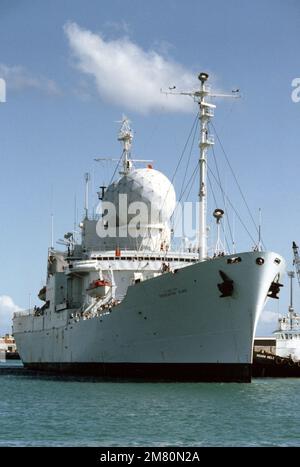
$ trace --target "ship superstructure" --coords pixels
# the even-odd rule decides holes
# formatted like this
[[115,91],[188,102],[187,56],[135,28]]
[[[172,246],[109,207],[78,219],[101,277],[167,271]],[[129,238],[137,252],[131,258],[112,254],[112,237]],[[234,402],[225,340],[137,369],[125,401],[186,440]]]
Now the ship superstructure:
[[[133,135],[128,120],[124,118],[118,139],[123,144],[121,177],[100,191],[101,211],[97,218],[89,218],[87,206],[81,225],[81,243],[75,243],[72,233],[65,234],[66,253],[49,248],[46,286],[38,293],[45,305],[30,312],[16,314],[13,323],[14,334],[24,366],[40,370],[92,374],[108,377],[198,381],[250,381],[253,339],[260,314],[268,297],[278,298],[284,266],[284,259],[276,253],[257,250],[229,255],[218,250],[214,257],[208,257],[206,216],[207,194],[207,152],[213,141],[208,125],[216,106],[206,99],[214,97],[206,83],[208,75],[202,72],[199,76],[200,88],[196,91],[187,93],[198,103],[200,123],[199,162],[200,183],[199,188],[199,210],[200,224],[197,248],[183,248],[179,251],[172,249],[170,219],[174,211],[176,199],[174,187],[166,176],[149,165],[145,168],[135,168],[130,153]],[[224,211],[216,209],[215,216],[218,223]]]
[[289,357],[295,361],[300,361],[300,316],[295,310],[293,304],[293,280],[295,276],[294,271],[289,271],[288,275],[290,279],[290,303],[288,309],[288,313],[278,319],[278,327],[273,333],[276,338],[276,355],[283,357]]

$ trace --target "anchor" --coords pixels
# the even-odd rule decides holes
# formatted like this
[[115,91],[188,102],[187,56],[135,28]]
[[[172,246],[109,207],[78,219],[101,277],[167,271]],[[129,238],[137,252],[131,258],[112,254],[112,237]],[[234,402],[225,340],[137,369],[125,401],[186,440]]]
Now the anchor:
[[269,289],[267,296],[271,298],[278,299],[279,299],[278,295],[280,291],[280,287],[283,287],[283,284],[281,284],[278,282],[276,282],[272,281],[272,282]]
[[219,273],[223,281],[222,283],[218,284],[217,283],[218,288],[221,293],[220,298],[232,296],[234,288],[233,283],[234,283],[223,271],[219,270]]

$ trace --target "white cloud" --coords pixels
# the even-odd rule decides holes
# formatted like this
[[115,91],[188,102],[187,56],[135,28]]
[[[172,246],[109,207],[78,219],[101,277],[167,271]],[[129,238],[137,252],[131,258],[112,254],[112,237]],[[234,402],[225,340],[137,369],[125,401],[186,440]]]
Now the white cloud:
[[160,110],[167,111],[177,111],[190,112],[195,108],[191,98],[184,96],[167,96],[161,93],[160,89],[167,89],[175,84],[178,90],[186,90],[195,89],[198,84],[196,75],[179,64],[169,59],[165,58],[154,50],[146,51],[125,37],[117,40],[106,40],[100,35],[81,28],[75,23],[67,23],[64,27],[77,68],[82,72],[93,77],[95,80],[98,92],[103,99],[126,108],[143,113]]
[[21,308],[15,304],[13,300],[10,296],[6,295],[1,295],[0,298],[0,336],[6,333],[11,333],[12,321],[12,319],[13,313],[21,310]]
[[18,91],[29,88],[41,91],[51,95],[57,95],[61,93],[61,92],[57,85],[54,81],[47,78],[41,76],[37,77],[32,75],[27,69],[22,66],[9,66],[0,62],[0,77],[5,79],[6,83],[8,89],[13,89]]

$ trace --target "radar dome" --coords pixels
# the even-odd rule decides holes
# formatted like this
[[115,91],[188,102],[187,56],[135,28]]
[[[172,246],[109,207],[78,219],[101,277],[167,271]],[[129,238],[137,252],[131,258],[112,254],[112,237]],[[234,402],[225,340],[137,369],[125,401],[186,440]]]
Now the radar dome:
[[[142,217],[142,223],[145,227],[151,219],[151,226],[166,224],[169,220],[175,208],[176,198],[174,187],[167,177],[157,170],[150,168],[142,168],[133,170],[119,179],[118,181],[109,185],[103,197],[103,201],[113,203],[116,209],[118,222],[119,226],[126,225],[135,214],[137,205],[133,205],[132,203],[140,202],[147,206],[148,217]],[[127,205],[129,210],[125,209],[122,203],[120,195],[127,195]],[[132,210],[129,208],[132,204]],[[151,212],[151,218],[149,216]]]

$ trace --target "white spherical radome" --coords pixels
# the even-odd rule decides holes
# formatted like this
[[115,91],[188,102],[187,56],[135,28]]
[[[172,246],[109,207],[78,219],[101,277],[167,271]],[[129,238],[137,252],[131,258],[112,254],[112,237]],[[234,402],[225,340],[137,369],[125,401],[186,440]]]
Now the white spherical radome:
[[[151,221],[155,224],[164,223],[168,222],[175,208],[176,200],[176,196],[174,188],[172,184],[166,176],[157,170],[150,168],[142,168],[131,171],[109,186],[104,194],[103,201],[114,203],[119,219],[119,225],[125,225],[131,217],[135,215],[133,212],[137,206],[131,203],[142,202],[147,208],[149,213],[151,209]],[[119,210],[119,204],[120,200],[119,195],[127,195],[127,205],[133,208],[131,215],[124,212],[124,208]],[[148,224],[148,217],[144,219],[143,225]]]

